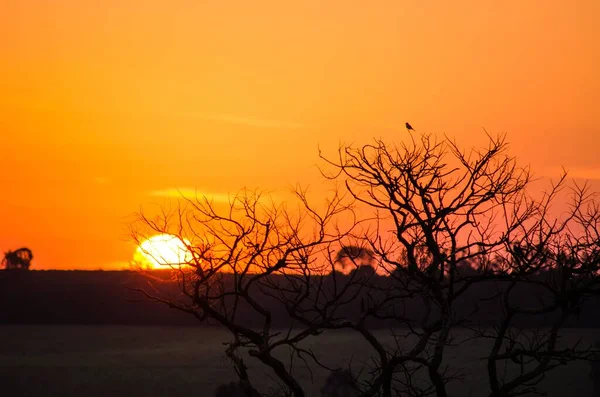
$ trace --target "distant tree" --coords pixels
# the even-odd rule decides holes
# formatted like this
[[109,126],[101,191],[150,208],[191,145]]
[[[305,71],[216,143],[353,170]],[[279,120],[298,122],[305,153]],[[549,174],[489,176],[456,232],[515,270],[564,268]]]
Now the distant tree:
[[[255,194],[241,193],[225,209],[206,199],[185,200],[176,210],[154,218],[141,215],[136,231],[143,235],[161,233],[176,234],[188,247],[191,259],[183,266],[174,266],[173,275],[181,294],[168,295],[156,287],[140,290],[145,296],[196,317],[199,321],[217,323],[232,335],[225,351],[248,395],[259,395],[243,359],[249,359],[266,367],[278,378],[286,395],[303,397],[307,394],[295,371],[298,360],[328,369],[326,348],[314,352],[305,342],[341,328],[354,333],[370,346],[369,368],[355,385],[360,396],[447,396],[447,385],[461,375],[446,359],[449,346],[481,346],[481,340],[491,342],[485,355],[490,396],[503,397],[532,394],[548,371],[576,360],[591,360],[596,352],[592,345],[557,343],[568,319],[576,319],[583,302],[600,294],[600,206],[586,186],[571,186],[567,212],[554,217],[549,209],[566,187],[565,174],[540,197],[530,195],[530,173],[508,155],[504,137],[489,137],[487,148],[464,151],[453,141],[422,134],[408,143],[388,144],[380,140],[361,147],[341,147],[335,160],[322,157],[325,162],[324,177],[343,182],[346,192],[337,191],[320,207],[308,202],[305,192],[297,192],[298,206],[270,203]],[[518,320],[547,316],[548,328],[527,331],[516,327]],[[485,310],[493,319],[495,327],[480,327],[473,315]],[[340,261],[350,260],[357,269],[344,276],[335,271]],[[272,324],[282,312],[289,317],[289,329],[281,330]],[[259,327],[249,327],[244,311],[262,321]],[[458,341],[455,331],[469,331],[469,337]],[[388,331],[373,332],[376,323],[385,324]],[[366,273],[364,263],[373,269]]]
[[6,252],[2,261],[2,265],[5,269],[10,270],[19,269],[24,270],[28,270],[31,264],[31,260],[33,259],[33,255],[31,250],[27,248],[23,247],[18,249],[14,251],[8,251]]
[[338,263],[339,262],[346,260],[354,262],[358,262],[358,265],[365,264],[369,264],[375,259],[373,251],[369,248],[355,245],[343,245],[337,252],[335,259]]
[[368,265],[360,265],[356,268],[352,270],[351,275],[356,275],[356,277],[359,277],[363,279],[367,279],[375,276],[376,274],[376,270],[373,266],[366,264]]

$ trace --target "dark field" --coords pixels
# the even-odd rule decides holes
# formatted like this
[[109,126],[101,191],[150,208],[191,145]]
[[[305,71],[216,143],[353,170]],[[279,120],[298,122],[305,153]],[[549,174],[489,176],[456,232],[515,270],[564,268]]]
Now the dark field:
[[[2,390],[13,392],[2,395],[32,396],[211,396],[216,385],[233,380],[233,370],[224,355],[222,342],[228,341],[228,334],[215,328],[193,327],[28,325],[24,326],[0,325],[0,382]],[[480,358],[484,353],[485,344],[480,343],[469,347],[454,348],[447,356],[450,366],[463,370],[463,380],[452,383],[449,387],[450,396],[486,396],[488,389],[484,363]],[[344,366],[351,358],[354,368],[359,369],[370,353],[368,347],[356,336],[348,332],[336,332],[313,340],[312,347],[321,354],[327,364]],[[542,389],[550,396],[592,396],[589,363],[575,363],[555,370],[544,380]],[[327,374],[326,370],[314,370],[314,382],[306,368],[297,367],[301,381],[305,385],[309,396],[317,396]],[[592,341],[598,331],[593,329],[583,330],[564,330],[564,339],[572,341],[580,337],[587,342]],[[273,383],[265,373],[248,358],[252,376],[265,390]]]

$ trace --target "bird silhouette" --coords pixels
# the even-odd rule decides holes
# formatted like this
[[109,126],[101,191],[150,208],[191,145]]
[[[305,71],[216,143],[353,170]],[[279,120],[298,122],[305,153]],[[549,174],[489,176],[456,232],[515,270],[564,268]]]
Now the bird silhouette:
[[407,122],[405,123],[406,129],[410,131],[411,130],[415,131],[413,127],[412,127],[410,123]]

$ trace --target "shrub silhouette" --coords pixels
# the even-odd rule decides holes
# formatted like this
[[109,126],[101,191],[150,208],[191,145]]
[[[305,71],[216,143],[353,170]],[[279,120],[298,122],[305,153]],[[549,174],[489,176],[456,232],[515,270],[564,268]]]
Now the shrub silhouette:
[[28,248],[24,247],[18,249],[14,251],[8,251],[6,252],[2,261],[2,265],[5,269],[10,270],[17,269],[28,270],[31,264],[33,257],[32,251]]

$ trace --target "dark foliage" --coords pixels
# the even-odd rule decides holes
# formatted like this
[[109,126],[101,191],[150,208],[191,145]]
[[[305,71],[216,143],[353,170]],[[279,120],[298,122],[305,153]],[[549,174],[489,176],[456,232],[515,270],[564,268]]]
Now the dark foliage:
[[5,269],[10,270],[29,270],[33,256],[32,251],[25,247],[18,249],[14,251],[10,251],[6,252],[3,259],[1,264]]

